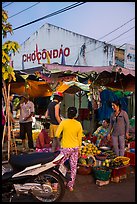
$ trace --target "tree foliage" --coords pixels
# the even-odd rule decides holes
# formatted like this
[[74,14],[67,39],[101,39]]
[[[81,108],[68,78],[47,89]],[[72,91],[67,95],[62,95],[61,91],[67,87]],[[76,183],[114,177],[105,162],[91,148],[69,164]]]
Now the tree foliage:
[[[6,41],[2,46],[2,77],[4,81],[7,80],[10,82],[12,80],[16,81],[16,79],[14,69],[10,62],[11,62],[11,58],[10,56],[11,54],[15,54],[15,52],[19,52],[20,45],[16,42],[12,41]],[[5,38],[7,37],[7,33],[13,34],[12,26],[11,24],[7,22],[8,18],[8,15],[6,11],[2,10],[2,37]]]

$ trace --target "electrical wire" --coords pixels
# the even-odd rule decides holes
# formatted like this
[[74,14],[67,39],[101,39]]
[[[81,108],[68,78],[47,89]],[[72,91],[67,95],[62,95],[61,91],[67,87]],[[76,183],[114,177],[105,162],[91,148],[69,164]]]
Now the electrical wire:
[[35,6],[40,3],[42,2],[39,2],[35,4],[19,12],[9,17],[8,19],[13,17],[29,9]]
[[[133,27],[131,28],[118,36],[115,38],[107,42],[108,43],[104,42],[107,44],[116,39],[128,32],[134,28],[136,27]],[[88,53],[94,51],[99,48],[103,46],[102,45],[100,46],[99,46],[96,48],[85,53]]]
[[47,15],[43,17],[30,22],[25,24],[13,29],[14,31],[21,28],[29,25],[44,19],[47,18],[49,18],[50,17],[61,13],[71,9],[81,5],[87,2],[82,2],[80,3],[76,3],[64,8],[52,13]]
[[115,44],[119,43],[120,41],[120,44],[122,40],[123,41],[128,39],[129,40],[133,40],[133,35],[131,36],[132,35],[128,36],[125,38],[120,39],[116,41],[115,40]]
[[[98,40],[103,38],[107,36],[116,31],[125,25],[130,22],[134,19],[136,18],[133,18],[131,19],[117,28],[112,31],[104,36],[98,39]],[[91,52],[103,46],[103,45],[100,46],[94,49],[87,52],[86,53],[86,54]],[[91,39],[90,41],[86,43],[86,47],[88,44],[91,44]],[[121,35],[116,37],[117,38],[124,34],[123,32]],[[76,64],[78,60],[78,57],[75,63]],[[131,31],[129,30],[124,33]],[[113,38],[111,41],[108,42],[110,42],[114,40]],[[121,46],[120,45],[120,47],[121,47]],[[71,57],[71,59],[72,59],[72,58]]]
[[[66,9],[70,8],[70,6],[65,8],[60,10],[48,15],[49,16],[46,16],[36,20],[37,21],[30,22],[29,24],[36,22],[39,20],[41,20],[45,18],[52,17],[50,16],[58,14],[59,11],[60,14],[61,10],[63,12],[62,10],[66,11],[63,9]],[[125,23],[123,24],[119,27],[115,29],[109,33],[102,37],[97,40],[99,40],[107,36],[116,31],[128,23],[135,19],[136,18],[133,18],[131,19]],[[28,10],[26,9],[16,14],[15,15],[16,15],[26,10]],[[12,30],[19,29],[19,27],[14,29]],[[35,5],[32,5],[34,6],[39,3],[41,2],[36,3]],[[28,24],[25,24],[26,27]],[[31,8],[32,6],[30,7],[27,9]],[[10,18],[14,16],[14,15],[10,17]],[[87,42],[86,45],[88,44]],[[84,3],[86,3],[85,1]]]
[[[69,6],[57,11],[46,16],[31,22],[28,24],[26,24],[20,27],[24,27],[25,26],[33,23],[43,19],[46,18],[50,17],[54,15],[56,15],[67,10],[75,7],[80,5],[84,3],[85,3],[87,2],[83,2],[78,5],[77,4],[79,3],[72,4],[74,5]],[[119,27],[109,33],[104,36],[98,39],[101,39],[109,35],[122,27],[133,20],[135,18],[133,18],[131,19]],[[134,28],[135,27],[132,28],[118,36],[110,41],[108,42],[110,42],[118,38],[124,34],[128,32],[132,29]],[[102,45],[98,47],[93,50],[87,52],[87,53],[90,52],[91,52],[101,47],[102,47]],[[21,28],[19,27],[12,30],[18,29]],[[39,3],[41,2],[36,3],[35,5]],[[22,12],[25,11],[24,9]],[[17,15],[16,13],[15,15]]]
[[116,31],[122,27],[130,22],[136,18],[132,18],[132,19],[128,21],[119,27],[115,29],[109,33],[98,39],[99,40],[107,36]]
[[[118,36],[115,38],[111,40],[107,43],[105,44],[107,44],[112,41],[118,38],[128,32],[134,28],[136,27],[133,27],[131,28]],[[85,53],[88,54],[104,46],[102,45],[101,45],[96,48]],[[75,65],[77,63],[79,56],[79,54],[74,64]],[[124,45],[123,43],[122,47]],[[120,45],[119,49],[121,47]],[[126,44],[126,43],[125,42],[125,44]],[[71,57],[71,59],[72,59],[72,58]]]
[[115,38],[107,42],[109,42],[109,43],[114,40],[118,38],[128,32],[134,28],[136,27],[133,27],[131,28],[118,36]]
[[[3,7],[4,8],[12,4],[13,3],[15,2],[12,2],[8,4]],[[6,3],[6,2],[5,1],[5,3]]]

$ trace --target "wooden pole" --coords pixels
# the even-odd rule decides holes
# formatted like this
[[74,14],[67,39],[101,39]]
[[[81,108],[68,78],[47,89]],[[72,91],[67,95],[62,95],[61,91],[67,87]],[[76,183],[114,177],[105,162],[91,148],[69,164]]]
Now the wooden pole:
[[[11,144],[11,148],[15,147],[14,148],[16,154],[17,156],[17,147],[16,143],[15,136],[13,128],[13,125],[11,121],[11,131],[12,135]],[[12,141],[13,139],[13,143]],[[12,150],[13,150],[14,149],[12,149]]]
[[92,134],[94,131],[95,117],[94,109],[93,104],[93,99],[94,101],[93,96],[93,89],[92,87],[92,92],[91,96],[92,106],[91,117],[91,121],[90,130]]
[[[6,111],[7,109],[7,94],[6,85],[4,81],[3,80],[3,85],[2,92],[4,99],[4,100],[6,107]],[[6,129],[6,124],[5,122],[4,128],[2,142],[2,147],[3,149],[4,140]],[[5,120],[7,123],[7,110],[6,112]]]
[[7,107],[8,121],[8,161],[10,158],[10,150],[11,136],[11,128],[10,115],[10,82],[8,85],[8,90],[7,103]]

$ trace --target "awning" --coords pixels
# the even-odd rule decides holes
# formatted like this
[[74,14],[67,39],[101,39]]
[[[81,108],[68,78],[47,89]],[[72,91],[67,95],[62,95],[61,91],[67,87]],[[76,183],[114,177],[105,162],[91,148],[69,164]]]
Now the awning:
[[129,75],[135,76],[135,70],[124,68],[117,66],[118,67],[112,66],[70,66],[66,65],[52,64],[45,64],[45,68],[53,73],[61,72],[62,71],[66,71],[77,72],[84,73],[95,72],[100,73],[104,71],[110,72],[117,71],[115,72],[119,71],[125,75],[131,74]]
[[51,96],[53,92],[52,93],[52,89],[51,89],[49,84],[43,81],[37,81],[31,80],[27,80],[27,89],[25,83],[26,82],[19,82],[11,83],[11,93],[14,93],[20,95],[25,92],[28,93],[29,96],[33,98],[40,97],[44,97]]

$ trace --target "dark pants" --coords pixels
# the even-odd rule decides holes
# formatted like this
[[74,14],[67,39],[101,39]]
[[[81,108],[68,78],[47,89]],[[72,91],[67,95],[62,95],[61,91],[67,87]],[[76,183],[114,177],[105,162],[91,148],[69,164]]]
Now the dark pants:
[[20,137],[23,141],[24,140],[26,139],[26,135],[27,133],[28,141],[28,147],[30,148],[34,148],[33,140],[32,135],[32,122],[27,122],[25,123],[20,123]]

